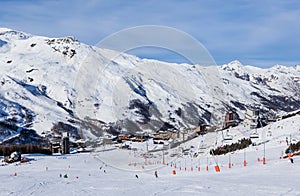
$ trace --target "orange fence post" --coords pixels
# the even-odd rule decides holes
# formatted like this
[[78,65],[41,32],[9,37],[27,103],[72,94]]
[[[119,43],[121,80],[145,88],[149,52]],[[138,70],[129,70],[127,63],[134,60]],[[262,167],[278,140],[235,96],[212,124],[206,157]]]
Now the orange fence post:
[[243,164],[245,168],[247,166],[246,157],[246,149],[244,149],[244,161]]
[[218,165],[215,166],[215,171],[218,172],[220,172],[220,169]]

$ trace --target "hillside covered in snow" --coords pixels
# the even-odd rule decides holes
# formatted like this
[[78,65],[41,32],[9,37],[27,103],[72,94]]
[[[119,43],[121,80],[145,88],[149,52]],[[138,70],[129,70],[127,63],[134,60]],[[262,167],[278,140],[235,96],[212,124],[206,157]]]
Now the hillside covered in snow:
[[[129,150],[119,149],[107,151],[101,151],[101,146],[98,152],[66,155],[57,154],[50,156],[38,154],[21,155],[29,161],[24,163],[2,164],[0,170],[3,180],[0,186],[3,195],[39,195],[43,194],[50,195],[62,194],[67,195],[176,195],[259,195],[263,196],[268,195],[300,195],[300,189],[298,180],[300,176],[300,156],[293,156],[294,164],[283,158],[284,151],[288,148],[285,138],[291,135],[293,139],[300,140],[300,114],[286,119],[281,120],[262,128],[258,129],[259,137],[256,141],[257,145],[249,147],[245,149],[219,156],[212,156],[208,152],[214,144],[215,139],[220,146],[223,138],[217,133],[209,133],[187,142],[181,147],[186,148],[193,146],[187,154],[181,152],[177,149],[152,153],[148,153],[147,157],[140,155],[140,149],[135,153]],[[247,136],[243,126],[237,126],[229,131],[234,137],[234,141]],[[146,143],[135,143],[136,148],[145,148]],[[198,149],[199,146],[207,146],[204,151]],[[216,172],[215,166],[219,166],[221,172]],[[263,165],[263,157],[266,157],[266,161]],[[264,149],[263,141],[267,141]],[[190,156],[197,152],[198,156]],[[273,133],[268,135],[268,130]],[[157,170],[157,177],[154,176]]]
[[95,139],[105,132],[116,134],[120,133],[153,132],[171,129],[175,130],[192,129],[201,124],[221,125],[226,111],[235,111],[242,120],[248,106],[259,108],[265,116],[269,117],[294,111],[300,109],[300,66],[289,67],[277,65],[269,69],[263,69],[251,66],[243,66],[240,62],[236,61],[220,66],[208,66],[168,63],[154,60],[143,59],[130,55],[110,50],[87,45],[78,41],[74,37],[56,38],[50,38],[33,35],[0,27],[0,141],[12,141],[14,137],[30,133],[32,141],[38,142],[43,139],[37,135],[55,136],[61,129],[68,130],[74,139],[83,138]]

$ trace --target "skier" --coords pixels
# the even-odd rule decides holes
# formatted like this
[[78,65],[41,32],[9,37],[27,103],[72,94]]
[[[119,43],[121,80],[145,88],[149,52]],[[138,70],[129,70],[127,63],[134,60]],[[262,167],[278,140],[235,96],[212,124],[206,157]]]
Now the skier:
[[139,178],[137,174],[134,176],[137,178]]
[[157,179],[158,177],[157,170],[155,170],[154,174]]

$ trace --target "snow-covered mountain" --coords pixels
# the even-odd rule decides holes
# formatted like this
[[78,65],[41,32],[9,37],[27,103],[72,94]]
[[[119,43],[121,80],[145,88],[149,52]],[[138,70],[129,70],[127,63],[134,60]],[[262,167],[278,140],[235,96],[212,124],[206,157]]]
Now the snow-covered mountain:
[[0,28],[0,141],[6,140],[20,133],[22,129],[34,131],[41,135],[58,133],[61,129],[67,130],[76,138],[82,137],[95,138],[102,135],[104,130],[110,133],[125,132],[136,132],[141,131],[150,132],[169,129],[190,129],[196,127],[199,123],[207,123],[219,125],[223,122],[225,112],[229,110],[236,111],[242,120],[247,106],[260,108],[266,114],[290,112],[300,108],[300,66],[287,67],[278,65],[268,69],[263,69],[251,66],[243,66],[238,60],[222,66],[207,66],[169,63],[153,60],[141,59],[134,56],[84,44],[72,37],[58,38],[50,38],[30,35],[25,33],[4,28]]

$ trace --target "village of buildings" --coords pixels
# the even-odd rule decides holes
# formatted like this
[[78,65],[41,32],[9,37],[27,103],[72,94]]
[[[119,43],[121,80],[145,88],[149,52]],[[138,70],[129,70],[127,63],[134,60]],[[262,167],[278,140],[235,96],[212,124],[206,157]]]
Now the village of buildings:
[[[222,126],[216,126],[205,124],[199,124],[195,129],[189,130],[173,130],[159,131],[155,133],[151,134],[143,132],[138,132],[134,134],[120,134],[116,136],[110,134],[104,133],[104,136],[98,138],[96,145],[104,148],[109,147],[132,150],[136,150],[129,144],[136,143],[146,143],[146,152],[154,152],[166,150],[175,148],[194,138],[205,134],[209,132],[221,132],[224,141],[230,141],[234,138],[230,133],[230,128],[242,124],[249,129],[250,133],[250,138],[254,139],[259,137],[255,129],[264,126],[268,123],[273,122],[281,118],[279,117],[269,118],[267,119],[263,117],[258,109],[248,108],[245,113],[245,117],[244,120],[241,120],[236,112],[226,112],[225,115],[224,121]],[[52,153],[58,153],[65,154],[81,152],[90,152],[96,148],[89,148],[86,140],[82,139],[75,141],[75,149],[69,140],[69,134],[65,131],[60,138],[59,135],[56,140],[52,141],[51,145],[51,149]],[[151,148],[147,146],[153,146]]]
[[[50,139],[50,154],[68,154],[88,152],[96,151],[97,152],[106,152],[112,150],[127,150],[137,152],[142,156],[147,156],[146,154],[158,153],[170,151],[176,149],[176,153],[172,156],[185,155],[191,155],[192,149],[197,147],[193,146],[186,146],[185,144],[189,141],[195,138],[200,137],[208,133],[215,133],[221,137],[221,143],[217,143],[218,138],[216,138],[216,142],[214,146],[203,145],[206,142],[202,141],[202,145],[198,144],[197,150],[197,154],[205,151],[208,152],[209,148],[216,147],[222,147],[223,145],[233,143],[237,141],[230,132],[232,128],[241,125],[246,131],[249,139],[254,141],[260,137],[257,131],[257,129],[267,125],[268,124],[280,120],[284,116],[278,117],[267,118],[260,114],[260,109],[248,108],[245,113],[243,121],[236,112],[231,111],[224,113],[224,120],[222,126],[216,126],[205,124],[200,124],[195,129],[187,130],[174,130],[158,131],[152,134],[142,132],[138,132],[134,134],[124,134],[114,135],[105,133],[94,142],[91,142],[82,138],[78,140],[74,140],[71,133],[64,130],[60,130],[61,135],[57,133]],[[5,161],[9,163],[12,162],[21,161],[21,154],[17,152],[13,152],[10,156],[6,156]],[[271,135],[271,130],[266,134]],[[137,146],[142,147],[142,150],[137,148]],[[82,136],[82,130],[80,130],[81,134]]]

